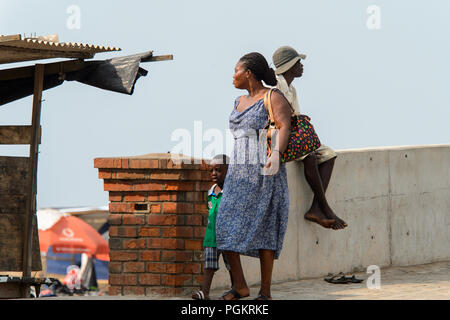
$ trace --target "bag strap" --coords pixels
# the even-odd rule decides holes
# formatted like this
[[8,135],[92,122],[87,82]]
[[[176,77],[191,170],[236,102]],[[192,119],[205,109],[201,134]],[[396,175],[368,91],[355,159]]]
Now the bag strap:
[[274,124],[274,120],[271,103],[271,99],[272,91],[275,89],[269,89],[265,95],[264,98],[264,103],[267,107],[269,114],[269,123],[270,125]]

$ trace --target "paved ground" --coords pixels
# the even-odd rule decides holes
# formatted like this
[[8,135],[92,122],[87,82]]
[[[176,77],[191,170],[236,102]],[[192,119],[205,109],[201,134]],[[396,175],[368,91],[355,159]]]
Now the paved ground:
[[[372,274],[362,273],[355,273],[356,278],[364,279],[364,282],[356,284],[331,284],[323,280],[323,278],[296,281],[274,284],[272,286],[272,293],[273,299],[307,300],[342,300],[365,299],[405,299],[409,300],[422,299],[450,300],[450,262],[441,262],[416,266],[387,268],[380,271],[380,289],[367,289],[366,279]],[[253,287],[251,290],[251,297],[256,297],[260,287]],[[223,291],[215,290],[211,293],[211,297],[217,297],[221,295]]]
[[[303,280],[278,283],[272,284],[272,295],[274,299],[281,300],[338,300],[367,299],[379,299],[390,300],[401,299],[410,300],[417,299],[450,300],[450,261],[448,262],[441,262],[416,266],[402,267],[393,267],[380,270],[380,289],[367,289],[366,279],[372,274],[362,273],[355,273],[356,278],[364,279],[364,282],[357,284],[331,284],[326,282],[321,278]],[[114,299],[126,300],[135,299],[139,300],[146,299],[171,299],[175,300],[184,299],[190,299],[190,297],[178,298],[172,298],[157,296],[146,297],[128,296],[124,297],[112,296],[103,296],[79,297],[74,296],[70,297],[38,298],[40,299],[61,299],[65,300],[78,299],[99,299],[103,300]],[[212,300],[220,297],[224,290],[214,290],[210,293]],[[245,299],[252,299],[258,295],[259,287],[251,287],[251,297]]]

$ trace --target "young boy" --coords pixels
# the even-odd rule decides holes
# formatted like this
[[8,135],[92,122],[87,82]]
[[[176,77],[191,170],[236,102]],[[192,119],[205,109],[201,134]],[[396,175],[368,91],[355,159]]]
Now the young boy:
[[201,290],[197,291],[192,294],[192,298],[196,300],[209,300],[209,292],[213,277],[215,273],[219,268],[219,257],[221,253],[226,267],[230,274],[231,283],[232,283],[232,279],[229,265],[225,257],[221,252],[217,250],[216,237],[216,217],[222,195],[222,190],[228,167],[229,157],[225,155],[216,155],[211,162],[211,180],[215,183],[208,192],[207,197],[207,207],[209,212],[208,221],[205,233],[203,247],[204,245],[204,276]]

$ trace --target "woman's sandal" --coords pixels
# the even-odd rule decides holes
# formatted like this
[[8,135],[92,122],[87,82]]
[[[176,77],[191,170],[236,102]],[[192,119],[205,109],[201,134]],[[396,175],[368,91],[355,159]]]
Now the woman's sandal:
[[210,300],[210,298],[206,296],[205,295],[202,290],[201,290],[194,292],[192,295],[192,299],[197,300]]
[[[220,299],[221,300],[238,300],[249,296],[250,295],[242,296],[241,296],[237,291],[232,288],[233,289],[231,289],[223,294]],[[233,298],[231,299],[225,299],[226,296],[231,295],[229,294],[233,295]]]
[[272,298],[270,297],[268,297],[260,293],[259,294],[254,300],[272,300]]

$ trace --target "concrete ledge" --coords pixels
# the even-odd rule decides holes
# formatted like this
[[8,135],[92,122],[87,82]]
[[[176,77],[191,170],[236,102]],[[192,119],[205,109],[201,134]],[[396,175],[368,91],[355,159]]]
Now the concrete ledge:
[[[329,273],[364,271],[369,265],[388,266],[404,266],[450,260],[450,175],[450,145],[426,145],[338,150],[338,156],[327,193],[327,199],[337,215],[344,219],[349,225],[346,229],[337,231],[325,229],[303,219],[303,215],[310,206],[313,195],[304,177],[303,164],[294,162],[287,165],[290,202],[289,222],[280,259],[274,263],[273,282],[303,279],[323,276]],[[259,259],[242,257],[243,268],[248,284],[253,285],[259,283],[260,277]],[[217,272],[211,288],[229,287],[229,277],[221,261],[221,269]]]

